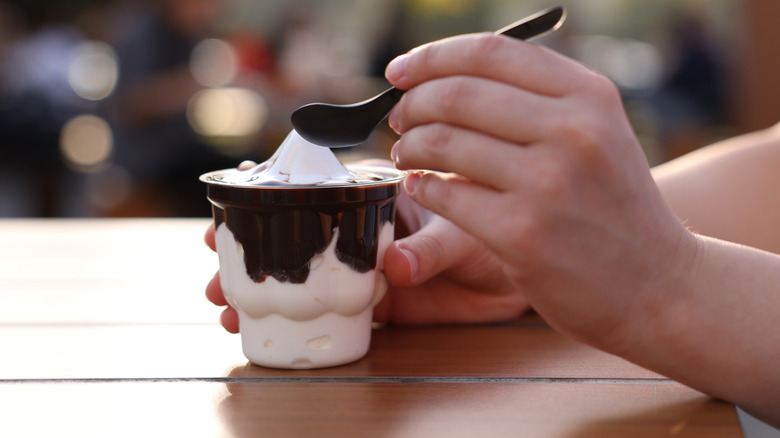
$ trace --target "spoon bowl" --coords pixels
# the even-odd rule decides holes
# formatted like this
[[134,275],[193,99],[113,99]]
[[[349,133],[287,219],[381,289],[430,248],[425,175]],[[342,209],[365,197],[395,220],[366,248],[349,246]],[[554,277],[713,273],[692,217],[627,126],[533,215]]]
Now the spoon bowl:
[[[334,148],[353,146],[364,142],[376,127],[387,115],[405,91],[392,87],[382,93],[365,101],[346,105],[338,105],[322,103],[314,103],[302,106],[292,113],[291,120],[294,128],[305,139],[319,146]],[[540,36],[558,29],[565,19],[565,10],[559,6],[544,10],[509,25],[494,33],[525,40]]]

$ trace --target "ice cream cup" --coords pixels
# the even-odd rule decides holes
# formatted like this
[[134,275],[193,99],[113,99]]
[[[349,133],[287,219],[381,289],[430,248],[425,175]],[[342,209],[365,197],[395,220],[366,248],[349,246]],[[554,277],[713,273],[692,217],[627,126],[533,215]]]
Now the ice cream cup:
[[394,237],[395,202],[404,173],[388,167],[346,166],[353,171],[366,171],[379,176],[378,180],[324,185],[246,185],[224,182],[223,178],[236,170],[215,171],[202,175],[201,180],[207,184],[207,196],[212,205],[222,288],[229,304],[237,310],[244,354],[254,364],[275,368],[316,368],[340,365],[358,360],[367,353],[370,344],[373,307],[380,301],[387,289],[383,268],[384,252]]

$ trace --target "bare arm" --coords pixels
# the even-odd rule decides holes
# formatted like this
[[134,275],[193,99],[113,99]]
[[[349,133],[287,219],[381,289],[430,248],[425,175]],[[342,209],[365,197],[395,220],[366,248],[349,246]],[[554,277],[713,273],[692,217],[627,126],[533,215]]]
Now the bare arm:
[[776,327],[780,317],[780,257],[775,254],[699,235],[699,249],[694,263],[688,266],[687,275],[681,275],[678,281],[656,291],[639,318],[645,322],[633,325],[635,346],[621,354],[628,359],[711,395],[737,404],[755,416],[776,426],[780,425],[780,334]]
[[[768,419],[778,422],[778,401],[770,395],[780,393],[780,335],[774,324],[780,319],[780,259],[774,255],[701,237],[701,251],[693,281],[687,291],[675,291],[675,297],[669,297],[665,312],[663,330],[653,334],[649,344],[661,344],[672,348],[647,365],[715,395],[727,398]],[[704,148],[652,169],[654,178],[675,213],[685,225],[695,232],[780,254],[780,125],[765,130],[736,137]],[[695,363],[702,372],[698,375],[685,368]]]
[[769,129],[733,138],[704,148],[653,169],[653,175],[664,196],[676,214],[684,224],[695,232],[775,252],[780,254],[780,125]]

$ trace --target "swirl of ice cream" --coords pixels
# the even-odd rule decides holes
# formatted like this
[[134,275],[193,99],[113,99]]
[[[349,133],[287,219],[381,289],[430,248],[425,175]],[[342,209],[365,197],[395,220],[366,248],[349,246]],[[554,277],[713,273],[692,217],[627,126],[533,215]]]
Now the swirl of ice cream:
[[228,174],[221,178],[222,182],[231,184],[261,186],[294,185],[314,185],[321,186],[363,183],[381,180],[382,176],[373,173],[348,169],[338,159],[329,148],[318,146],[302,138],[296,131],[292,130],[276,151],[268,160],[249,169]]

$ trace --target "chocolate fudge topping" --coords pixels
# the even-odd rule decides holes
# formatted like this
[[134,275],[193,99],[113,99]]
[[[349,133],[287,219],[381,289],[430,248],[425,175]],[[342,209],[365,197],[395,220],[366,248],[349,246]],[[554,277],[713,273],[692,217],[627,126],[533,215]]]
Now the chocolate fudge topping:
[[309,264],[313,257],[325,251],[337,233],[336,254],[339,260],[359,272],[366,272],[376,267],[379,233],[383,225],[394,221],[395,205],[393,201],[399,192],[400,179],[366,185],[327,187],[255,187],[208,184],[208,197],[211,202],[216,226],[225,223],[244,250],[244,259],[248,275],[256,282],[263,282],[269,275],[281,282],[304,283],[309,275]]

